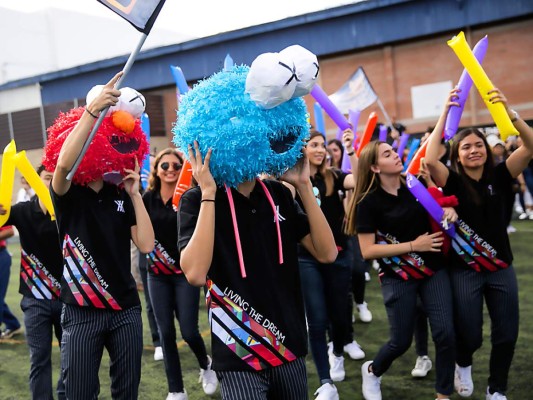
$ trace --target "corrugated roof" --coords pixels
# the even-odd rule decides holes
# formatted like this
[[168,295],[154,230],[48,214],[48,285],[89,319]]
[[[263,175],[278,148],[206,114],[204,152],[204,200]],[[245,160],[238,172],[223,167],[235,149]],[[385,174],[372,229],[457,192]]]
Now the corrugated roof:
[[[533,13],[533,0],[369,0],[237,30],[173,45],[143,51],[138,57],[124,84],[141,90],[165,86],[174,84],[168,65],[179,65],[190,82],[207,77],[222,68],[224,57],[229,53],[237,64],[249,64],[258,54],[269,51],[278,51],[289,45],[297,43],[314,52],[319,58],[400,41],[460,30],[465,28],[514,19],[530,17]],[[15,81],[0,85],[0,91],[37,83],[41,83],[43,103],[47,104],[85,96],[86,92],[95,84],[105,82],[124,65],[127,59],[125,55]]]

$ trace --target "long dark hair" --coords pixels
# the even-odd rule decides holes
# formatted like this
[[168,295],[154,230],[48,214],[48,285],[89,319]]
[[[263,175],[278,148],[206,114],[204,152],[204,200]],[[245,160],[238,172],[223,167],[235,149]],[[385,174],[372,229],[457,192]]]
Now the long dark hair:
[[[326,194],[330,196],[333,191],[334,183],[334,178],[338,177],[333,169],[328,166],[328,162],[327,157],[324,157],[323,161],[317,168],[317,172],[324,180],[326,184]],[[309,137],[308,141],[318,136],[325,137],[318,131],[312,130]],[[324,143],[326,143],[325,138],[324,139]]]
[[161,188],[161,181],[157,173],[158,167],[162,157],[166,155],[172,155],[176,156],[181,164],[183,164],[183,159],[177,149],[173,148],[166,148],[158,153],[155,158],[153,167],[150,173],[149,180],[148,188],[147,190],[159,192]]
[[458,132],[453,139],[450,151],[450,167],[453,171],[457,172],[472,198],[475,204],[480,204],[481,200],[479,196],[472,186],[470,180],[459,159],[459,148],[462,141],[469,135],[474,134],[482,140],[486,151],[486,160],[483,166],[483,170],[481,179],[486,180],[491,178],[494,170],[494,163],[491,149],[484,134],[479,130],[475,128],[467,128]]
[[340,157],[338,165],[333,164],[336,162],[333,159],[333,157],[331,157],[331,166],[335,167],[339,169],[342,167],[342,163],[344,154],[344,149],[341,141],[335,138],[333,139],[332,139],[327,142],[327,146],[331,145],[329,144],[334,144],[339,148],[340,152]]
[[380,184],[379,174],[372,171],[371,166],[376,165],[379,157],[379,145],[386,142],[384,142],[378,140],[369,142],[362,150],[358,162],[356,186],[354,195],[352,197],[350,202],[346,220],[345,233],[349,235],[356,235],[356,206],[369,194],[376,190]]

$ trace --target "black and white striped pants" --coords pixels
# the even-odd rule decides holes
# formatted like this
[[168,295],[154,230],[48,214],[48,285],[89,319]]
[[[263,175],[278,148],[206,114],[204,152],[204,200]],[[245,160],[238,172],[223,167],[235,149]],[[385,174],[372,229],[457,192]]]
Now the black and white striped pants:
[[142,341],[142,329],[141,306],[136,306],[125,310],[117,311],[97,309],[90,307],[80,307],[64,303],[61,319],[63,329],[61,355],[67,399],[72,400],[88,400],[97,399],[99,392],[99,381],[98,374],[104,347],[109,352],[110,360],[111,394],[113,399],[129,400],[137,399],[141,373]]
[[[30,353],[30,363],[29,386],[33,400],[46,400],[53,399],[52,370],[52,344],[54,331],[59,343],[61,343],[62,331],[60,323],[60,319],[62,304],[59,300],[38,299],[28,296],[23,296],[21,302],[21,308],[24,314],[24,321],[26,334],[26,338]],[[57,395],[60,400],[64,399],[65,394],[63,380],[60,372],[59,379],[57,383]]]
[[457,343],[457,365],[464,367],[472,365],[473,353],[482,346],[483,308],[483,298],[486,303],[491,322],[491,340],[492,346],[490,358],[490,374],[488,381],[491,390],[503,393],[507,390],[508,375],[514,354],[515,346],[518,337],[519,321],[518,290],[516,275],[513,266],[494,272],[477,272],[472,269],[457,267],[451,269],[451,279],[454,302],[455,320]]
[[308,399],[307,388],[307,376],[304,356],[294,361],[280,366],[260,371],[217,371],[217,376],[220,383],[220,388],[223,400],[304,400]]

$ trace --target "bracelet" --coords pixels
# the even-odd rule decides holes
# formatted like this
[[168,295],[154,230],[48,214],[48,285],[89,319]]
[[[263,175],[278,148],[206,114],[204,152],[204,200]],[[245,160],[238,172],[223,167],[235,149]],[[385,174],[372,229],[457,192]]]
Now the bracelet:
[[206,202],[215,202],[215,199],[203,199],[202,198],[201,203]]
[[354,155],[354,151],[350,152],[347,152],[347,155],[350,156]]
[[413,249],[412,242],[409,242],[410,246],[410,251],[413,252]]
[[91,116],[96,119],[98,119],[98,116],[92,113],[87,107],[86,105],[85,107],[85,111]]

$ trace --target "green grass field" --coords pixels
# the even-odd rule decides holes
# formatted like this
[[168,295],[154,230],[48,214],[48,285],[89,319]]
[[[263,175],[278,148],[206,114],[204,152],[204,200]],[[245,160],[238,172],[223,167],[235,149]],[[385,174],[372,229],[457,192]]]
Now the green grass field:
[[[531,263],[533,239],[533,221],[513,221],[513,225],[519,229],[511,237],[520,289],[520,308],[521,318],[519,339],[510,376],[508,398],[516,400],[533,399],[533,299],[530,293],[533,286],[533,276]],[[19,400],[30,399],[28,387],[29,355],[23,335],[7,343],[0,343],[0,400]],[[434,399],[433,382],[435,377],[434,370],[423,380],[414,380],[410,374],[416,357],[413,346],[407,353],[395,362],[382,380],[383,399]],[[371,358],[388,338],[388,330],[386,318],[376,274],[372,271],[372,279],[367,288],[367,301],[374,317],[370,324],[355,323],[356,338],[367,354],[367,360]],[[154,361],[148,325],[145,319],[144,339],[145,347],[142,363],[142,375],[139,398],[143,400],[164,400],[167,393],[167,387],[163,363]],[[488,353],[490,345],[489,328],[489,318],[485,315],[484,338],[484,346],[476,353],[473,370],[475,389],[472,400],[484,400],[488,367]],[[198,367],[192,353],[181,340],[179,345],[185,384],[191,400],[207,398],[198,383]],[[345,362],[346,380],[337,384],[341,399],[362,399],[360,369],[362,361],[354,361],[347,358]],[[14,255],[10,286],[6,300],[13,312],[22,319],[22,313],[19,306],[18,281],[19,256],[18,244],[10,244],[10,249]],[[101,390],[100,399],[110,399],[108,370],[109,360],[105,354],[100,370]],[[309,395],[311,399],[319,384],[312,359],[308,356]],[[200,327],[209,348],[210,341],[206,316],[205,304],[202,298],[200,314]],[[58,371],[59,349],[54,342],[54,370]],[[453,394],[452,399],[460,399],[459,395]],[[430,345],[430,356],[435,354]],[[217,393],[212,399],[221,398]]]

